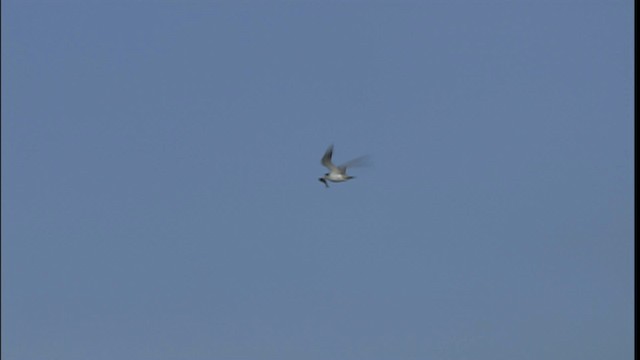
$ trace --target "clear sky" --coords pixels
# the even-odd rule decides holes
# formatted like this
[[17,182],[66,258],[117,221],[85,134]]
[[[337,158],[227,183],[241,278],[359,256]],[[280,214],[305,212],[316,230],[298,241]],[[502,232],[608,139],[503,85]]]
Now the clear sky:
[[[7,360],[322,359],[531,359],[631,359],[633,355],[634,275],[633,0],[560,1],[31,1],[3,0],[2,5],[2,358]],[[319,159],[332,142],[337,163],[368,153],[372,166],[350,170],[356,179],[326,188],[317,180],[325,171]]]

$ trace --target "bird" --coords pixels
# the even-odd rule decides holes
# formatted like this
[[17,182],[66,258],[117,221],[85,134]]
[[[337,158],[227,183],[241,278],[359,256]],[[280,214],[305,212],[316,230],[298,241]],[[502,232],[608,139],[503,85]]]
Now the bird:
[[348,167],[358,166],[362,164],[366,158],[366,156],[359,157],[339,166],[337,166],[331,162],[333,151],[333,144],[331,144],[325,152],[321,160],[321,164],[331,170],[318,179],[320,182],[324,183],[325,187],[329,188],[328,181],[333,182],[343,182],[355,178],[354,176],[347,175],[346,171]]

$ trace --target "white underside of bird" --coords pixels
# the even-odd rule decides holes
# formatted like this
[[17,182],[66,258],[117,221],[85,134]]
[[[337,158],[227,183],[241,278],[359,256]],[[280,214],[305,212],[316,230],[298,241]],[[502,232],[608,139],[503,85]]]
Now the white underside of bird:
[[350,161],[342,165],[338,166],[332,163],[333,145],[330,145],[321,160],[321,164],[329,169],[329,172],[322,176],[319,180],[324,183],[326,187],[329,187],[328,181],[333,182],[343,182],[354,178],[355,177],[347,175],[347,168],[350,167],[355,166],[363,162],[365,157],[360,157]]
[[349,176],[345,174],[341,173],[337,173],[331,172],[326,175],[325,179],[334,182],[340,182],[348,180],[355,177],[352,176]]

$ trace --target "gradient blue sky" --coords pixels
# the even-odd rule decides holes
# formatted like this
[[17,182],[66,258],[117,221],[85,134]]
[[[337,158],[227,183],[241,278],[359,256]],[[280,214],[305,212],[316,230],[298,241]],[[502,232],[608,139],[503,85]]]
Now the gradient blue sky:
[[[633,195],[633,0],[620,1],[194,1],[3,1],[2,6],[2,357],[7,360],[74,359],[447,359],[631,359],[633,355]],[[353,170],[356,180],[326,188],[316,179],[325,172],[318,160],[333,141],[337,163],[368,153],[373,166]]]

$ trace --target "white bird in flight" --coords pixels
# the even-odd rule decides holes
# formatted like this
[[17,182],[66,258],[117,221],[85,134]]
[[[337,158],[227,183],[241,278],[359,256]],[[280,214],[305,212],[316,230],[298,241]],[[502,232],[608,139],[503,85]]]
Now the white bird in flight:
[[359,157],[339,166],[334,165],[331,160],[333,151],[333,144],[329,146],[321,160],[321,164],[331,170],[323,176],[319,178],[319,181],[323,182],[328,189],[328,181],[335,182],[342,182],[355,178],[346,174],[347,168],[362,165],[367,156],[363,156]]

